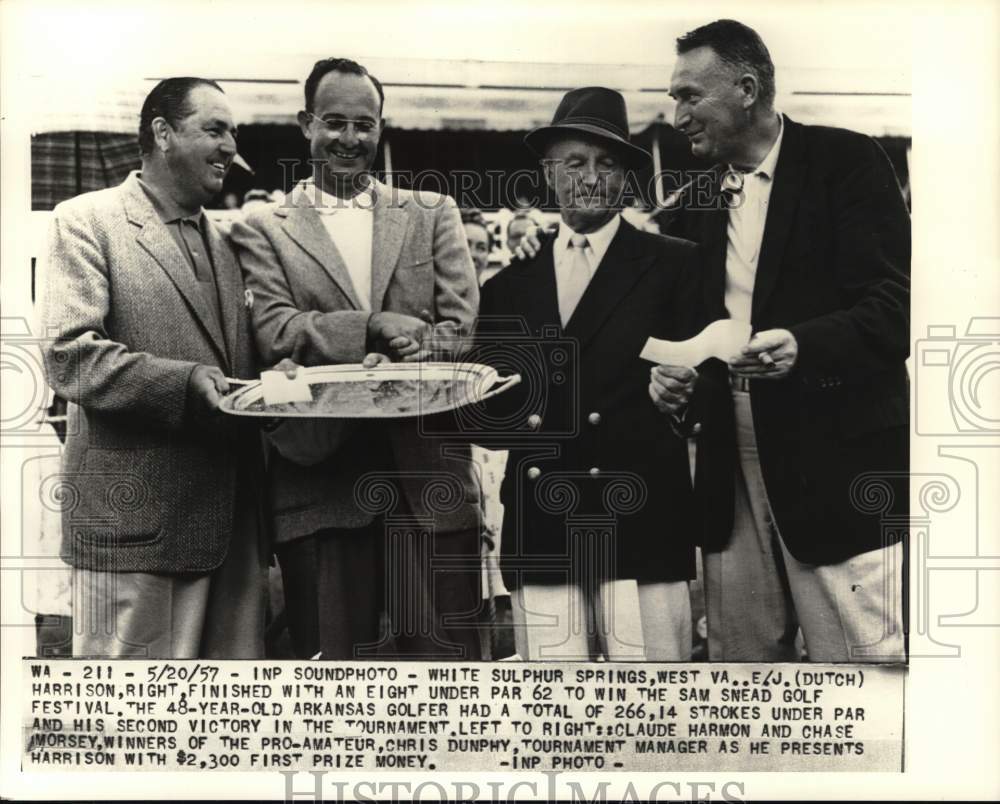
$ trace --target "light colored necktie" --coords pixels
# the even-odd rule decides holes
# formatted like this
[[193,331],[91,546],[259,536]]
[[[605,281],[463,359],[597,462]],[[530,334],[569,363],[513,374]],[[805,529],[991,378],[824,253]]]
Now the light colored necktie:
[[585,235],[575,234],[570,237],[570,263],[569,270],[565,275],[566,281],[560,284],[558,291],[559,310],[562,324],[565,328],[590,280],[590,265],[586,250],[589,241]]

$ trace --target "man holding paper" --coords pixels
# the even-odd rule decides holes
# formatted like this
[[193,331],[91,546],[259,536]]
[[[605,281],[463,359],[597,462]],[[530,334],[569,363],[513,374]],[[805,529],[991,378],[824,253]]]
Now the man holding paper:
[[[263,206],[234,224],[231,233],[253,301],[252,323],[261,356],[273,363],[285,357],[305,366],[360,362],[368,353],[379,352],[398,360],[423,360],[470,332],[478,303],[478,286],[458,211],[451,198],[432,193],[416,194],[381,184],[371,174],[383,127],[383,88],[363,66],[344,58],[319,60],[305,82],[305,107],[297,118],[310,147],[312,176],[295,187],[285,203]],[[424,436],[416,419],[337,421],[317,430],[310,456],[272,453],[269,474],[274,521],[293,640],[299,656],[338,659],[374,657],[381,649],[380,614],[389,612],[396,652],[413,658],[473,660],[481,655],[478,631],[479,495],[468,444],[445,450],[441,440]],[[389,553],[388,515],[413,521],[399,553]],[[370,510],[379,498],[388,504],[383,517]]]
[[849,131],[801,125],[774,111],[774,68],[765,45],[754,31],[737,22],[722,19],[681,36],[670,91],[676,102],[676,128],[689,137],[694,155],[716,162],[712,204],[697,209],[687,198],[668,229],[703,245],[705,301],[710,317],[752,325],[753,338],[728,358],[732,389],[698,412],[705,429],[698,457],[719,487],[719,507],[735,519],[730,538],[704,545],[710,659],[719,660],[789,661],[799,658],[794,642],[800,626],[810,658],[817,661],[889,661],[903,658],[900,586],[902,546],[892,520],[904,521],[908,513],[908,389],[910,220],[891,164],[875,140]]
[[[648,163],[651,155],[629,142],[625,100],[616,90],[588,86],[565,94],[550,125],[531,132],[525,142],[539,157],[562,218],[557,235],[543,244],[534,259],[517,260],[483,286],[478,342],[496,354],[522,347],[527,339],[543,348],[547,340],[563,345],[552,371],[525,372],[522,384],[491,401],[496,420],[502,420],[510,451],[501,491],[504,513],[501,543],[501,569],[512,600],[517,651],[524,659],[587,659],[600,654],[611,660],[683,660],[691,657],[691,620],[688,581],[695,573],[694,543],[698,528],[685,443],[650,405],[650,365],[639,357],[648,337],[683,339],[695,333],[698,302],[696,249],[691,243],[637,230],[620,216],[628,172]],[[661,404],[678,411],[691,395],[696,372],[683,367],[666,372],[676,398]]]

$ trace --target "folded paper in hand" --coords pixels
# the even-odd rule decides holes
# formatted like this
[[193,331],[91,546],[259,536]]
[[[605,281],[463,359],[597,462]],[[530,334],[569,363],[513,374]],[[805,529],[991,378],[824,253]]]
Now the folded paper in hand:
[[283,371],[272,371],[261,372],[261,383],[263,400],[266,405],[270,405],[293,402],[312,402],[311,390],[306,377],[303,372],[299,371],[295,379],[289,379]]
[[677,342],[649,338],[640,354],[641,358],[654,363],[667,365],[693,367],[712,357],[727,361],[739,354],[740,350],[748,343],[752,330],[751,325],[747,322],[730,319],[720,319],[710,324],[696,336],[685,341]]

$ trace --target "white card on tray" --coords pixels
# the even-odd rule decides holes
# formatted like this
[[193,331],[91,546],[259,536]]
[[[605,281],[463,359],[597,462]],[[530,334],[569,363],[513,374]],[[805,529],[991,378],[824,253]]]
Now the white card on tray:
[[262,371],[261,380],[264,403],[268,405],[295,402],[312,402],[311,390],[305,374],[300,370],[295,379],[289,379],[283,371],[273,371]]

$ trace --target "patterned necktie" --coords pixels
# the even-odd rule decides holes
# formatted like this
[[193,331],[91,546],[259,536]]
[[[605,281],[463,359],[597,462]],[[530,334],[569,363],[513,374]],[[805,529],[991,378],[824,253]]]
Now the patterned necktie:
[[565,276],[567,280],[559,285],[558,294],[559,310],[563,328],[567,324],[590,281],[590,266],[586,251],[588,240],[585,235],[573,234],[570,239],[570,263],[569,270]]

